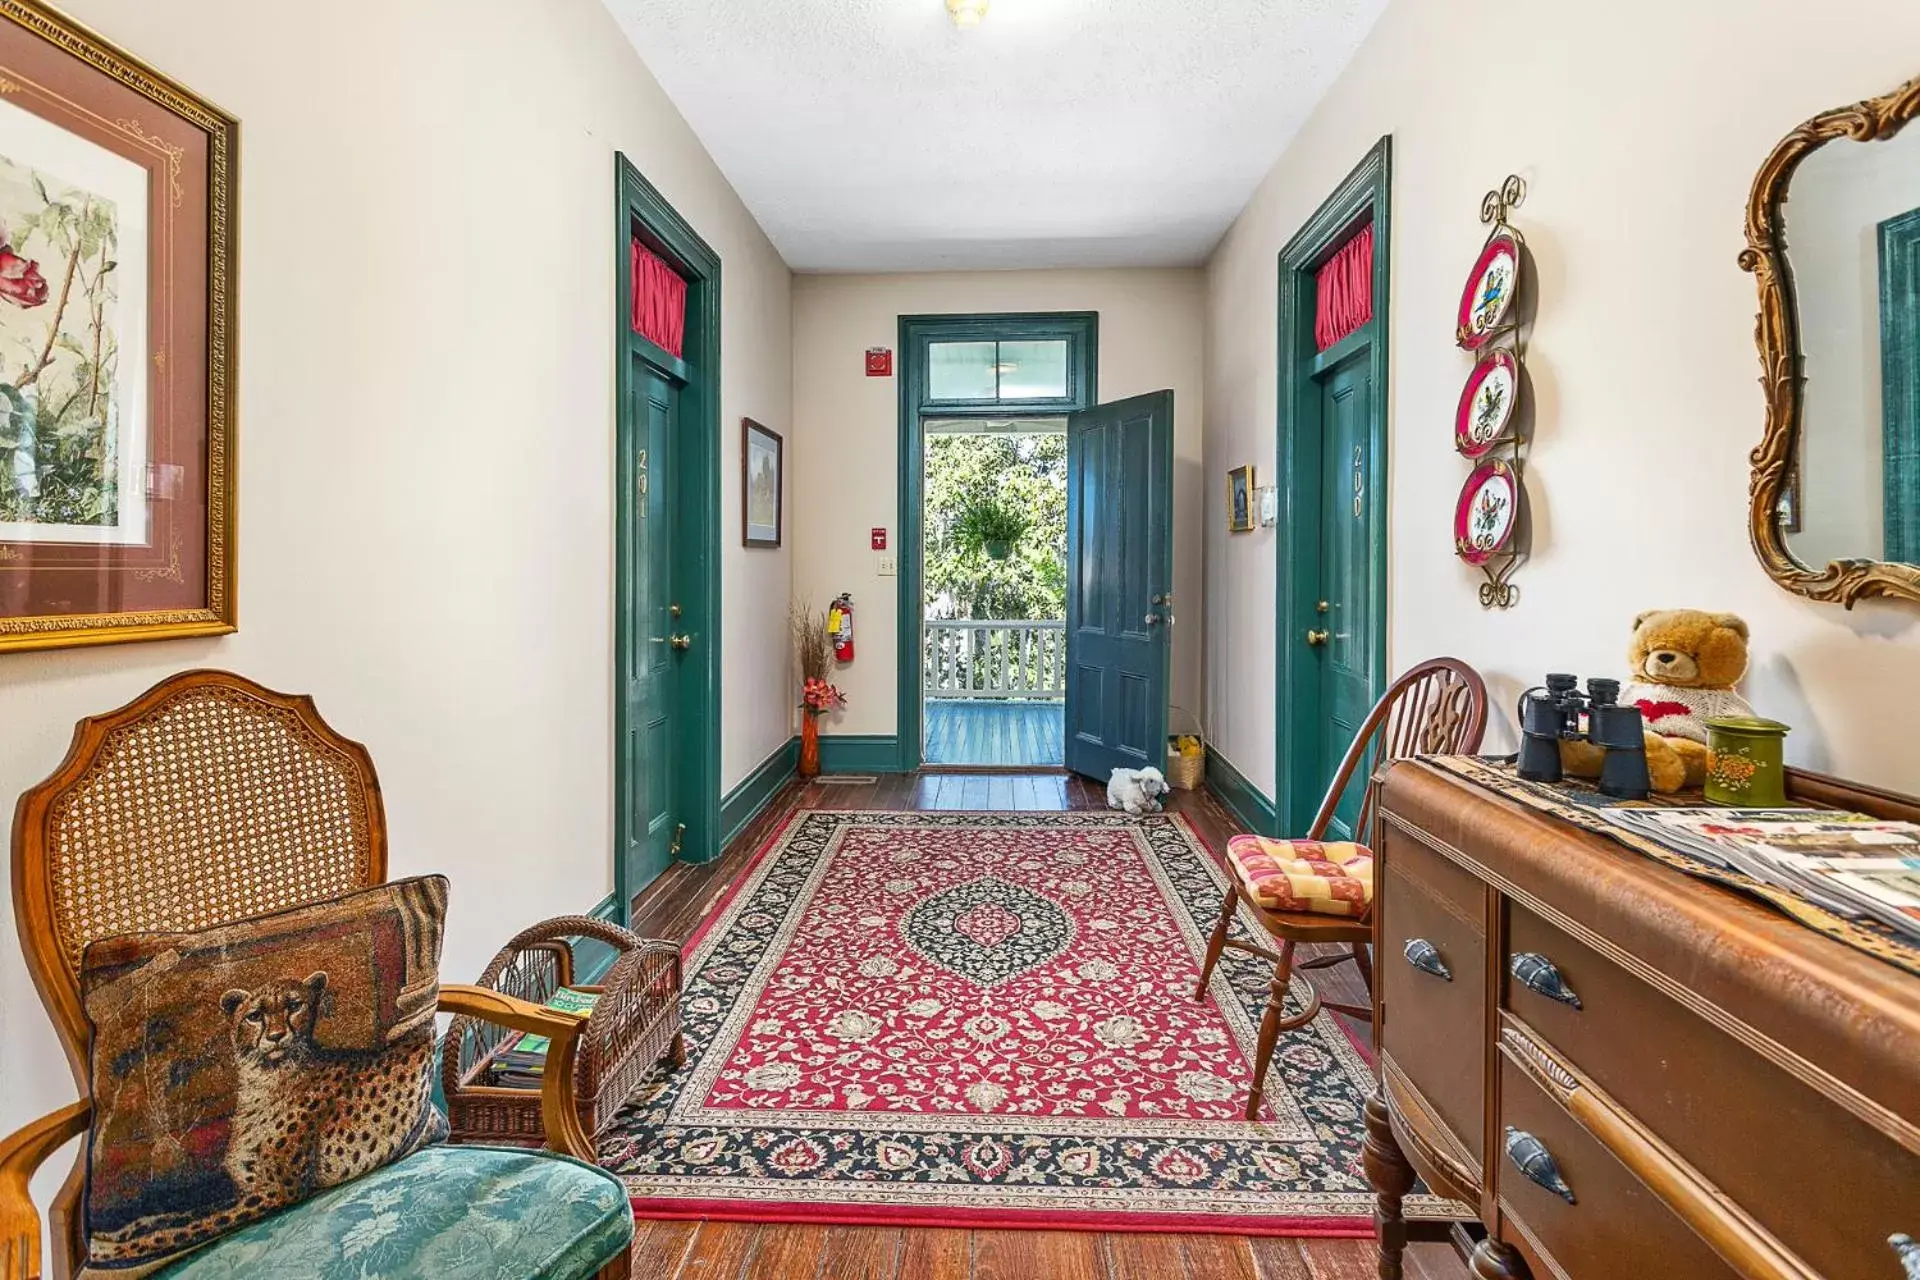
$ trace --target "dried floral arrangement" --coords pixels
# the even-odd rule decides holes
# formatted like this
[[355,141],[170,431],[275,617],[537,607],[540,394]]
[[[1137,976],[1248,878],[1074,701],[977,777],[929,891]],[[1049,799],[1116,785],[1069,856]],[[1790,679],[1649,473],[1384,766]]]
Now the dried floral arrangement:
[[831,663],[831,649],[823,612],[816,613],[810,602],[804,602],[789,609],[789,623],[795,651],[803,680],[803,707],[809,716],[818,716],[846,702],[845,694],[826,679]]

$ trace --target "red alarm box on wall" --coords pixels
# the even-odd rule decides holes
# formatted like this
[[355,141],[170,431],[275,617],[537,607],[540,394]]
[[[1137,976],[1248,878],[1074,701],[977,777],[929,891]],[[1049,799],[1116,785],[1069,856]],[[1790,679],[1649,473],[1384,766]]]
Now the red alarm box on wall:
[[866,349],[865,358],[865,372],[868,377],[891,377],[893,369],[893,354],[890,348],[879,347]]

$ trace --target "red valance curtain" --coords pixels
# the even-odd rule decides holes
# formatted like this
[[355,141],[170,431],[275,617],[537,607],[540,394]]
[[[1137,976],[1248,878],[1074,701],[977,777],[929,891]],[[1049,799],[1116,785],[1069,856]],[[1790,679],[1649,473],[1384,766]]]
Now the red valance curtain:
[[660,257],[636,239],[632,243],[632,328],[676,357],[682,357],[685,336],[687,283]]
[[1373,290],[1373,231],[1370,223],[1358,231],[1319,270],[1316,277],[1315,337],[1318,350],[1325,351],[1364,325],[1372,318]]

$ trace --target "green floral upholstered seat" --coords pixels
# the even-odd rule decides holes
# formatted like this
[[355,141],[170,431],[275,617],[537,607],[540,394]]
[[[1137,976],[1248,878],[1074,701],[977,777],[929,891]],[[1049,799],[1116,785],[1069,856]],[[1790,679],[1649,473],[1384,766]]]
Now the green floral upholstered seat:
[[228,1236],[162,1271],[155,1280],[257,1280],[264,1276],[327,1280],[586,1280],[629,1246],[635,1228],[623,1183],[603,1170],[552,1152],[497,1147],[431,1146]]

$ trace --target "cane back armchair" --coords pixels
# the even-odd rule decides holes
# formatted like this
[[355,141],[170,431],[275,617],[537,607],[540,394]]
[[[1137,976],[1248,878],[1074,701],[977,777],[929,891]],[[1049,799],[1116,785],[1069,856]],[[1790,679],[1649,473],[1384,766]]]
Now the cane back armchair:
[[[1371,1007],[1326,1001],[1313,988],[1300,1012],[1287,1016],[1283,1007],[1296,968],[1320,968],[1353,959],[1369,992],[1373,984],[1369,947],[1372,931],[1370,854],[1367,863],[1363,899],[1351,916],[1272,908],[1260,902],[1258,887],[1249,881],[1240,851],[1277,843],[1250,836],[1235,836],[1228,849],[1228,884],[1193,998],[1205,1000],[1215,966],[1226,948],[1252,953],[1275,963],[1259,1035],[1246,1119],[1257,1119],[1267,1071],[1280,1035],[1310,1022],[1323,1007],[1370,1022]],[[1482,676],[1461,660],[1443,657],[1423,661],[1396,679],[1372,709],[1347,750],[1301,845],[1312,846],[1324,839],[1355,771],[1371,760],[1371,769],[1353,825],[1353,840],[1364,844],[1369,839],[1378,800],[1380,770],[1389,763],[1415,754],[1452,754],[1478,750],[1484,735],[1488,700]],[[1281,946],[1279,950],[1229,935],[1242,903],[1262,930]],[[1328,944],[1345,949],[1295,965],[1299,945]]]
[[[201,669],[172,676],[118,711],[81,721],[61,767],[18,800],[12,832],[14,914],[28,966],[62,1043],[81,1099],[0,1140],[0,1280],[40,1278],[40,1223],[27,1189],[33,1173],[55,1150],[90,1126],[88,1035],[79,979],[82,952],[95,939],[132,932],[197,930],[382,884],[387,877],[387,841],[380,789],[367,750],[331,730],[308,697],[279,694],[231,673]],[[550,1149],[574,1159],[464,1147],[428,1148],[389,1167],[398,1171],[431,1152],[435,1181],[457,1185],[468,1158],[539,1162],[511,1173],[535,1186],[551,1175],[555,1194],[598,1195],[607,1176],[589,1168],[594,1154],[569,1089],[583,1016],[551,1010],[481,987],[442,984],[439,1009],[552,1038],[542,1117]],[[620,1195],[624,1226],[608,1217],[597,1236],[527,1276],[625,1280],[632,1232],[630,1209]],[[383,1175],[380,1170],[224,1238],[160,1273],[167,1276],[247,1235],[251,1271],[293,1275],[270,1261],[275,1243],[262,1228],[289,1229],[290,1222]],[[80,1207],[87,1177],[85,1146],[48,1214],[54,1277],[68,1277],[83,1259]],[[308,1249],[325,1222],[292,1223]]]

